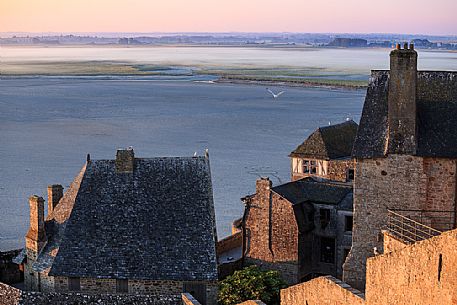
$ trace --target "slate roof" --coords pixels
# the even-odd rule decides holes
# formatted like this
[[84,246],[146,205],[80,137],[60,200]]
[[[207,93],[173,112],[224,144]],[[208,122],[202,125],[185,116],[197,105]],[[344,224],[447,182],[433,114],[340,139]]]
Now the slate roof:
[[[217,269],[215,245],[216,241],[215,221],[209,161],[206,157],[170,157],[145,159],[135,158],[134,173],[117,173],[115,169],[115,160],[97,160],[88,162],[47,221],[46,226],[48,242],[33,267],[38,270],[50,270],[48,275],[55,276],[161,280],[200,281],[217,280]],[[64,199],[68,192],[70,198]]]
[[303,179],[298,180],[273,187],[272,190],[290,202],[294,205],[306,202],[310,202],[337,205],[344,203],[344,208],[348,208],[352,211],[352,200],[350,200],[350,207],[346,206],[349,204],[344,200],[350,193],[352,197],[352,184],[327,180],[318,180],[312,177],[308,177]]
[[352,119],[343,123],[322,127],[319,128],[315,131],[301,144],[289,155],[292,157],[308,157],[327,160],[348,157],[350,157],[358,126]]
[[[417,139],[417,155],[425,157],[442,157],[457,158],[457,72],[437,71],[418,71],[417,78],[417,93],[416,97],[418,134]],[[388,154],[388,118],[388,89],[389,71],[372,71],[358,132],[354,144],[352,156],[358,158],[368,158],[383,157]]]

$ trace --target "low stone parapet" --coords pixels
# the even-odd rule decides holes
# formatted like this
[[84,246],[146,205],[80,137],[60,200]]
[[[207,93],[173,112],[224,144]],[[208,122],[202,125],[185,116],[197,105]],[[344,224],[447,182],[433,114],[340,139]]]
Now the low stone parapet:
[[322,276],[309,281],[286,288],[281,290],[281,305],[301,305],[305,304],[310,305],[327,305],[342,304],[361,305],[365,304],[365,298],[364,294],[345,283],[331,276]]

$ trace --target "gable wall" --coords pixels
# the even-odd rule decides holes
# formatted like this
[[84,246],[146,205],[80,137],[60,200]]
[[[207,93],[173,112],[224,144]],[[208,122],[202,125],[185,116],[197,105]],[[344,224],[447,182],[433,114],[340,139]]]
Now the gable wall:
[[245,260],[246,263],[254,263],[266,269],[278,270],[286,281],[290,283],[296,283],[298,280],[298,229],[291,203],[270,190],[266,182],[261,188],[258,183],[256,195],[252,199],[246,219]]

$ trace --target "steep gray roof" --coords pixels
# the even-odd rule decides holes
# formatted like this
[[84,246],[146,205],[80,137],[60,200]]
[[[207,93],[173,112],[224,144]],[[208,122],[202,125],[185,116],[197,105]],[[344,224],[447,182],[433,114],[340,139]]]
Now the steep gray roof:
[[330,160],[331,159],[336,159],[346,157],[350,157],[358,126],[352,119],[343,123],[322,127],[319,128],[315,131],[301,144],[290,154],[290,156],[297,157],[307,157]]
[[[319,181],[311,177],[308,177],[303,179],[298,180],[273,187],[272,190],[293,204],[299,204],[305,202],[311,202],[329,204],[338,205],[344,200],[349,193],[352,193],[352,184],[332,181],[328,180],[323,180]],[[346,201],[344,205],[347,205]]]
[[[41,253],[34,267],[43,270],[50,268],[49,275],[56,276],[163,280],[200,281],[217,279],[217,271],[215,245],[216,239],[214,211],[209,163],[206,157],[183,158],[168,158],[135,159],[134,173],[116,173],[115,160],[98,160],[88,162],[82,176],[73,204],[64,205],[60,202],[46,224],[51,233],[59,233],[55,236],[48,236],[48,244]],[[56,219],[58,215],[65,215],[64,210],[68,217],[59,223]]]
[[[457,72],[437,71],[418,71],[416,99],[418,132],[417,143],[417,155],[421,156],[457,158]],[[367,158],[382,157],[389,153],[386,148],[388,139],[388,103],[387,99],[388,89],[389,71],[372,71],[358,132],[354,144],[352,155],[357,158]]]

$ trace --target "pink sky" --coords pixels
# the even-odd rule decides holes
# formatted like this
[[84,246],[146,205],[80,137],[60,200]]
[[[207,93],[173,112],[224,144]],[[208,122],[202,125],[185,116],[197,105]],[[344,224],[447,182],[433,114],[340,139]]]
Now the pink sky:
[[362,0],[0,0],[0,32],[178,32],[318,32],[397,33],[447,34],[457,34],[457,0],[378,0],[374,1]]

